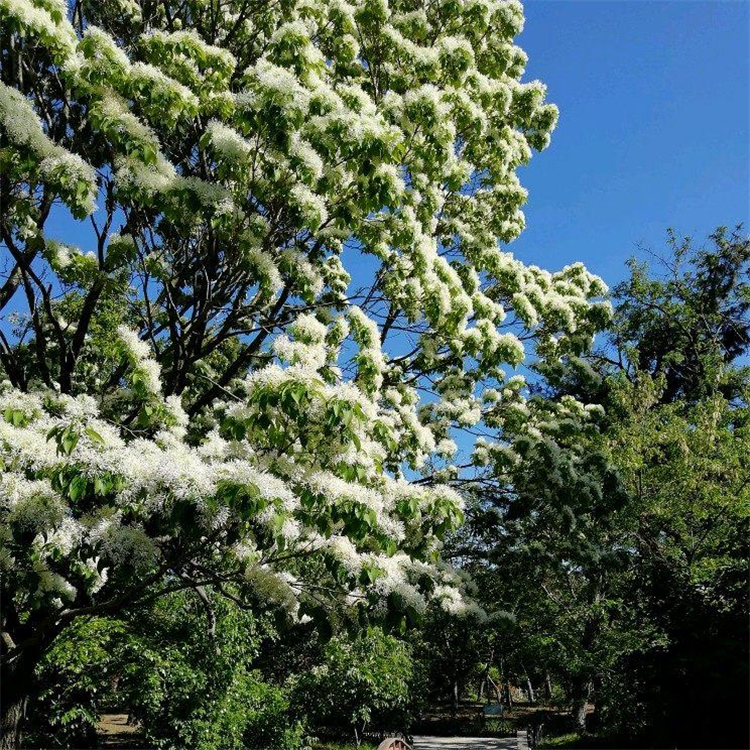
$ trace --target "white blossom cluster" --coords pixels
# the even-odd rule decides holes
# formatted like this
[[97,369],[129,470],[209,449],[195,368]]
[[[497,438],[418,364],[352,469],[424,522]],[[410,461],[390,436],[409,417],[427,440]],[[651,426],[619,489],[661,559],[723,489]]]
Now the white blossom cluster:
[[117,333],[124,346],[125,351],[132,367],[142,377],[144,386],[149,393],[157,395],[161,394],[161,384],[160,380],[161,374],[159,365],[151,356],[151,351],[148,344],[140,340],[136,332],[124,326],[119,326]]
[[[545,88],[540,82],[520,83],[526,56],[511,42],[524,24],[518,0],[485,0],[456,8],[371,3],[299,3],[283,13],[271,11],[258,29],[249,17],[239,27],[230,2],[217,9],[218,38],[204,39],[197,30],[169,31],[142,24],[137,2],[128,12],[133,34],[124,45],[107,30],[90,24],[80,39],[62,7],[37,0],[2,0],[2,16],[51,51],[73,91],[90,99],[90,123],[114,146],[114,169],[124,200],[177,210],[184,200],[195,198],[210,212],[231,214],[233,237],[246,237],[248,228],[271,217],[265,208],[283,199],[287,221],[322,238],[335,255],[343,238],[356,237],[362,250],[383,260],[383,285],[393,304],[411,321],[425,320],[435,341],[472,357],[519,362],[524,348],[512,333],[497,333],[497,326],[511,309],[527,327],[547,322],[563,331],[574,331],[588,297],[600,294],[600,284],[578,266],[554,275],[523,265],[498,249],[497,240],[510,241],[522,230],[524,194],[514,170],[530,158],[532,148],[545,148],[557,117],[556,107],[544,103]],[[86,165],[68,151],[51,157],[46,139],[28,101],[19,108],[18,92],[4,91],[6,132],[33,141],[46,162],[42,171],[86,172]],[[167,147],[174,125],[205,119],[201,175],[188,173]],[[231,29],[231,34],[251,36],[263,51],[232,84],[239,60],[222,38]],[[276,269],[283,247],[266,246],[252,250],[262,284],[278,288],[282,280]],[[464,256],[462,269],[445,259],[448,247]],[[367,177],[360,167],[363,160],[372,165]],[[20,111],[31,126],[18,122]]]
[[[376,466],[385,453],[378,405],[352,383],[326,383],[309,363],[282,368],[272,365],[256,372],[244,382],[245,401],[221,404],[222,426],[196,448],[184,442],[179,431],[159,431],[154,438],[129,439],[100,417],[96,403],[88,396],[71,397],[50,393],[29,394],[4,386],[0,398],[0,457],[5,467],[0,484],[0,516],[4,529],[30,532],[34,539],[28,550],[5,549],[6,561],[19,571],[29,564],[26,555],[34,555],[34,570],[41,580],[37,605],[65,609],[86,601],[107,585],[109,571],[127,563],[138,576],[152,571],[167,560],[166,540],[199,534],[219,547],[233,541],[234,566],[250,575],[258,565],[281,581],[300,570],[286,568],[282,561],[290,550],[328,556],[351,575],[351,592],[360,591],[362,570],[368,567],[376,584],[368,593],[381,597],[396,591],[413,606],[423,606],[423,598],[414,580],[431,569],[407,552],[417,528],[423,544],[434,525],[446,520],[455,525],[461,517],[461,499],[447,487],[424,487],[393,478]],[[132,369],[150,374],[154,395],[162,391],[146,345],[127,329],[118,332],[132,356]],[[280,445],[268,437],[269,429],[255,429],[267,403],[272,403],[276,432],[293,443]],[[297,332],[314,349],[325,330],[312,319],[298,321]],[[325,421],[333,407],[349,429]],[[290,393],[301,393],[293,408],[279,399]],[[64,439],[70,431],[77,437],[73,446],[66,449]],[[166,525],[172,529],[167,537],[152,530]],[[174,520],[178,511],[188,514],[189,521]],[[96,497],[95,510],[82,511]],[[364,472],[352,473],[354,467],[368,467]],[[432,536],[432,549],[439,544],[438,536]]]
[[[116,583],[104,575],[128,559],[143,575],[166,566],[167,540],[199,546],[212,566],[231,548],[233,563],[290,591],[303,585],[305,569],[276,563],[289,548],[320,556],[347,571],[351,598],[395,592],[418,607],[421,558],[437,550],[441,530],[460,521],[460,499],[446,484],[409,482],[407,469],[431,472],[438,460],[450,479],[458,449],[454,431],[489,426],[524,432],[527,441],[551,426],[535,426],[520,384],[500,369],[524,361],[524,334],[535,331],[537,355],[558,358],[592,335],[607,313],[603,283],[578,263],[554,273],[526,265],[501,248],[523,231],[526,194],[515,171],[548,144],[558,116],[540,81],[523,81],[526,55],[512,42],[524,25],[519,0],[470,0],[454,3],[371,0],[299,0],[242,14],[233,0],[212,5],[210,25],[188,4],[93,0],[85,5],[86,23],[74,25],[64,0],[0,0],[0,24],[28,41],[67,103],[44,108],[23,81],[0,87],[0,134],[16,199],[7,214],[18,242],[36,241],[51,272],[64,282],[122,289],[136,320],[158,321],[143,336],[123,323],[105,356],[127,365],[124,390],[101,400],[3,390],[0,417],[3,524],[32,531],[41,592],[69,606]],[[249,365],[191,425],[178,394],[164,399],[157,351],[170,351],[165,320],[189,337],[198,307],[173,300],[192,293],[189,280],[214,273],[229,282],[196,346],[224,330],[226,310],[238,302],[234,336],[269,334],[255,370]],[[78,218],[92,211],[99,190],[129,222],[109,243],[108,256],[91,257],[41,236],[42,200],[60,198]],[[358,258],[377,265],[370,294],[350,289]],[[448,609],[466,609],[448,572],[432,570]],[[481,466],[516,447],[478,443],[473,458]],[[103,416],[126,395],[137,407],[109,422]]]
[[93,210],[97,189],[96,174],[94,169],[79,156],[50,140],[44,131],[40,120],[33,108],[31,102],[18,91],[0,82],[0,128],[14,147],[34,157],[38,162],[39,178],[62,194],[79,213],[87,214]]

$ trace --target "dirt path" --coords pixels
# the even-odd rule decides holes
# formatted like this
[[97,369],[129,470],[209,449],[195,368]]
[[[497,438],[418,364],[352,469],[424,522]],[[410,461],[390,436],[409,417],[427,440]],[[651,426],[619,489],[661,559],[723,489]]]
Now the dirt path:
[[517,750],[518,743],[516,737],[498,738],[445,737],[436,737],[414,736],[413,741],[413,750]]
[[142,738],[139,733],[138,728],[127,723],[128,714],[103,714],[97,728],[97,732],[101,748],[143,748],[144,746]]

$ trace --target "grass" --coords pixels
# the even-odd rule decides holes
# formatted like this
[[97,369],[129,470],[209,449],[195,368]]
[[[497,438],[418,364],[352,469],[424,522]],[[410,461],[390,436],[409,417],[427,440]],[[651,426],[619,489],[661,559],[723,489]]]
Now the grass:
[[551,750],[556,748],[562,750],[612,750],[625,747],[621,742],[614,738],[610,737],[593,735],[582,736],[575,732],[549,736],[542,739],[537,747],[540,750]]
[[580,742],[581,738],[578,733],[573,732],[552,737],[545,737],[538,746],[539,750],[546,750],[549,748],[575,748],[580,746],[576,743]]

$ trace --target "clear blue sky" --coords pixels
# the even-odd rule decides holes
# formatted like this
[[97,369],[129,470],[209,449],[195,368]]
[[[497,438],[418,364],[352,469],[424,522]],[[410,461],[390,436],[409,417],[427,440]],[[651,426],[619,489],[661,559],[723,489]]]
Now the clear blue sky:
[[548,98],[560,107],[560,120],[550,147],[521,172],[522,183],[528,188],[527,229],[509,248],[521,259],[553,270],[577,259],[611,283],[623,277],[623,262],[637,251],[637,242],[660,250],[667,226],[682,234],[705,237],[716,225],[743,222],[750,230],[750,2],[742,0],[526,0],[526,28],[516,42],[530,55],[526,79],[538,78],[548,85]]

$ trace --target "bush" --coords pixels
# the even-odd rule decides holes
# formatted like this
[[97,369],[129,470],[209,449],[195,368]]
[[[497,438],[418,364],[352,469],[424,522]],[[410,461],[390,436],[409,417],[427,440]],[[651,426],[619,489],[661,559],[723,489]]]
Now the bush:
[[207,627],[206,604],[189,591],[170,595],[126,619],[95,618],[74,623],[60,635],[38,669],[38,680],[45,687],[29,706],[30,731],[24,741],[28,747],[97,748],[96,725],[103,705],[124,711],[139,722],[149,747],[236,750],[295,750],[301,746],[302,726],[290,718],[290,706],[282,687],[265,682],[260,672],[251,669],[263,640],[274,634],[270,618],[242,610],[230,601],[207,594],[215,620],[214,628]]
[[134,714],[142,723],[147,742],[157,748],[186,747],[197,750],[252,750],[272,747],[279,750],[293,750],[301,744],[301,726],[289,718],[289,705],[282,688],[265,682],[260,673],[251,668],[263,639],[273,634],[270,620],[241,609],[230,601],[219,597],[210,599],[216,619],[213,636],[207,631],[205,606],[194,596],[183,594],[160,601],[148,617],[142,620],[137,634],[128,645],[129,653],[122,658],[127,670],[128,699]]
[[180,746],[194,748],[198,750],[214,750],[218,748],[233,750],[264,750],[269,747],[278,750],[295,750],[300,747],[302,733],[300,724],[291,720],[289,716],[289,704],[281,688],[264,682],[260,674],[256,672],[246,672],[242,667],[234,671],[232,682],[217,699],[203,702],[192,714],[178,715],[172,712],[169,721],[161,725],[156,722],[149,724],[147,735],[152,742],[159,747],[174,747],[177,737]]
[[116,620],[94,618],[86,621],[76,621],[60,634],[37,669],[37,684],[44,686],[39,694],[33,697],[27,709],[30,730],[24,740],[24,744],[29,747],[58,748],[97,748],[96,726],[102,697],[109,687],[112,674],[112,652],[114,644],[124,633],[124,624]]
[[388,731],[403,731],[409,727],[414,718],[411,712],[411,684],[413,673],[410,651],[406,644],[383,632],[380,628],[373,627],[353,638],[336,637],[325,646],[322,664],[294,678],[294,702],[299,712],[305,715],[311,727],[330,731],[343,730],[353,733],[357,740],[365,733],[382,733]]

